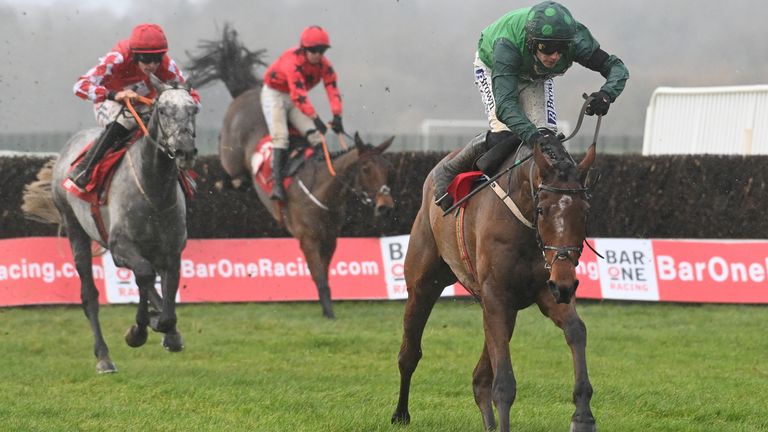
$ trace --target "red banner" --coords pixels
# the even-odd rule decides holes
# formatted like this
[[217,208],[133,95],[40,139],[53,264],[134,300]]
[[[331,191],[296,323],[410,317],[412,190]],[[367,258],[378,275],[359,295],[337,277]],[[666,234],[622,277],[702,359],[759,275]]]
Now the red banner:
[[768,241],[696,241],[674,240],[654,240],[655,265],[660,297],[661,301],[690,302],[747,303],[768,303]]
[[[293,239],[243,239],[239,240],[191,240],[183,254],[181,268],[180,298],[182,302],[200,302],[219,301],[223,302],[312,300],[317,299],[317,291],[298,241]],[[330,266],[328,278],[334,299],[378,299],[387,298],[379,238],[347,238],[340,240]]]
[[[43,304],[80,303],[80,280],[77,274],[68,240],[64,238],[21,238],[15,239],[0,240],[0,306],[9,306]],[[93,267],[93,273],[96,285],[100,292],[100,300],[104,303],[103,286],[104,273],[99,259],[95,259]]]
[[[768,303],[768,241],[608,239],[588,239],[605,259],[598,258],[588,247],[584,249],[577,272],[580,283],[577,293],[578,298],[681,302]],[[222,239],[218,240],[190,240],[182,256],[178,302],[212,302],[312,301],[317,299],[317,291],[298,241],[291,239]],[[21,238],[0,240],[0,306],[80,303],[80,284],[66,238]],[[341,238],[329,269],[329,284],[335,300],[388,299],[407,298],[403,269],[409,235],[382,238]],[[129,303],[139,301],[132,272],[115,267],[109,253],[94,258],[92,267],[101,303]],[[467,296],[467,292],[459,284],[445,288],[444,296]]]

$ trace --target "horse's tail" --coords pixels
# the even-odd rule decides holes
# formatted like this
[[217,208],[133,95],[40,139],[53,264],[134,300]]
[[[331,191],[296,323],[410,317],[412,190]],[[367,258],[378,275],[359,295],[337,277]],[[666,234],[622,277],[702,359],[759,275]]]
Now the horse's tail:
[[53,159],[45,164],[40,170],[37,175],[37,179],[31,183],[26,185],[23,194],[23,203],[21,208],[26,218],[43,223],[58,224],[62,223],[61,217],[53,202],[52,187],[53,166],[57,160]]
[[230,23],[225,23],[221,41],[202,40],[198,45],[199,55],[194,55],[187,50],[186,54],[191,59],[186,67],[189,72],[189,83],[194,87],[202,87],[216,80],[222,80],[234,99],[249,89],[263,85],[262,81],[254,73],[254,66],[268,66],[263,60],[266,50],[249,51],[238,39],[237,31],[231,28]]

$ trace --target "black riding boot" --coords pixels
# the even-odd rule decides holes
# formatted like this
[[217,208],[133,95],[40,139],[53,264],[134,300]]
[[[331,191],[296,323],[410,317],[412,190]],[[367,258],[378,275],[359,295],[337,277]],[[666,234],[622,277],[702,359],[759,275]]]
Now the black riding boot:
[[[481,156],[501,143],[505,144],[504,152],[507,153],[504,158],[517,148],[520,142],[516,135],[510,131],[506,130],[505,131],[493,132],[489,131],[478,135],[469,142],[466,147],[452,159],[441,163],[437,165],[434,171],[435,197],[435,203],[445,211],[453,205],[453,199],[447,192],[448,187],[456,175],[469,170],[477,163]],[[498,159],[498,156],[494,155],[494,159]]]
[[286,192],[283,183],[283,170],[287,156],[287,149],[273,148],[272,161],[272,172],[273,184],[272,193],[270,197],[273,200],[286,201]]
[[447,192],[447,188],[456,175],[470,169],[478,158],[488,149],[487,144],[486,133],[478,135],[469,142],[454,158],[442,162],[437,165],[434,170],[435,202],[438,205],[445,211],[453,204],[453,199]]
[[131,133],[121,123],[113,122],[106,126],[105,130],[101,134],[94,142],[80,161],[68,174],[69,179],[84,193],[86,185],[90,182],[93,168],[110,149],[114,147]]

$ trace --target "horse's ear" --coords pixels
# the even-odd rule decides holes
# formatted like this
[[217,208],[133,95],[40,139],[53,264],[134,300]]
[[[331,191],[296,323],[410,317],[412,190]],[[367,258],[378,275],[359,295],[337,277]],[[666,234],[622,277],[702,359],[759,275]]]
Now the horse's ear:
[[590,169],[596,158],[596,145],[592,144],[587,150],[587,152],[583,159],[580,162],[578,166],[579,178],[582,184],[584,184],[587,175]]
[[536,144],[533,149],[533,157],[535,162],[539,169],[542,179],[548,177],[553,173],[554,169],[548,161],[541,150],[540,145]]
[[384,152],[392,143],[395,138],[395,136],[393,136],[388,139],[377,146],[376,147],[379,152]]
[[368,151],[368,147],[360,136],[361,135],[356,132],[355,133],[355,147],[360,154],[363,154],[367,149]]
[[354,141],[356,145],[364,145],[364,143],[360,137],[358,132],[355,132],[354,137]]
[[172,87],[171,86],[165,83],[158,78],[153,74],[149,74],[150,82],[151,80],[152,85],[158,93],[158,94],[163,92],[163,91],[167,90]]

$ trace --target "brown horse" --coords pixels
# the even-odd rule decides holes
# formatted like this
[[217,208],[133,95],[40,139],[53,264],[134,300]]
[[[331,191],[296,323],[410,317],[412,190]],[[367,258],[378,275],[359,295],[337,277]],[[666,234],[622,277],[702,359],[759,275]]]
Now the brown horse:
[[345,207],[351,193],[373,208],[374,217],[387,217],[395,205],[387,183],[390,166],[389,162],[382,154],[392,143],[394,136],[375,147],[363,143],[356,133],[355,147],[332,158],[332,165],[336,175],[332,175],[322,158],[314,158],[306,161],[294,176],[292,184],[287,189],[287,201],[281,205],[269,199],[269,195],[259,187],[255,186],[259,199],[277,221],[283,225],[298,240],[318,292],[324,317],[334,318],[328,281],[329,266],[336,247],[336,241],[345,216]]
[[506,199],[502,200],[491,190],[483,190],[468,201],[466,207],[443,218],[441,209],[432,202],[433,190],[432,172],[425,182],[421,207],[413,225],[405,262],[405,273],[408,295],[404,316],[404,333],[398,361],[401,378],[399,400],[392,418],[392,423],[409,423],[408,401],[411,378],[422,355],[421,338],[430,313],[444,287],[460,281],[482,305],[485,341],[482,353],[473,373],[473,390],[486,430],[495,429],[494,405],[498,414],[500,431],[509,431],[510,410],[516,395],[516,385],[510,357],[509,346],[518,311],[536,303],[542,313],[562,329],[572,353],[575,375],[573,398],[576,408],[571,425],[571,431],[595,431],[595,421],[590,408],[592,389],[588,376],[585,353],[586,328],[576,311],[574,301],[578,282],[575,271],[585,239],[588,208],[588,188],[584,186],[587,173],[596,156],[595,146],[591,145],[582,161],[576,164],[559,141],[557,145],[542,149],[521,146],[516,157],[506,160],[504,167],[533,154],[529,160],[503,176],[506,184]]
[[[375,147],[365,143],[355,134],[355,146],[333,157],[332,161],[333,175],[323,159],[316,158],[307,160],[294,176],[294,181],[287,190],[288,199],[282,205],[274,201],[254,183],[254,187],[261,201],[277,222],[282,224],[299,242],[318,292],[324,317],[334,318],[328,281],[329,266],[336,247],[336,241],[344,218],[345,206],[350,195],[356,196],[372,207],[374,218],[388,216],[394,204],[387,182],[390,164],[382,154],[392,143],[394,136]],[[190,82],[198,87],[218,79],[223,80],[234,99],[227,109],[219,137],[219,154],[222,166],[234,180],[247,176],[253,181],[251,161],[256,144],[268,131],[260,103],[261,81],[255,78],[251,72],[254,65],[264,65],[260,58],[264,51],[252,52],[242,46],[237,39],[237,33],[225,24],[222,41],[204,42],[199,46],[204,52],[192,59],[188,68],[191,72]]]

